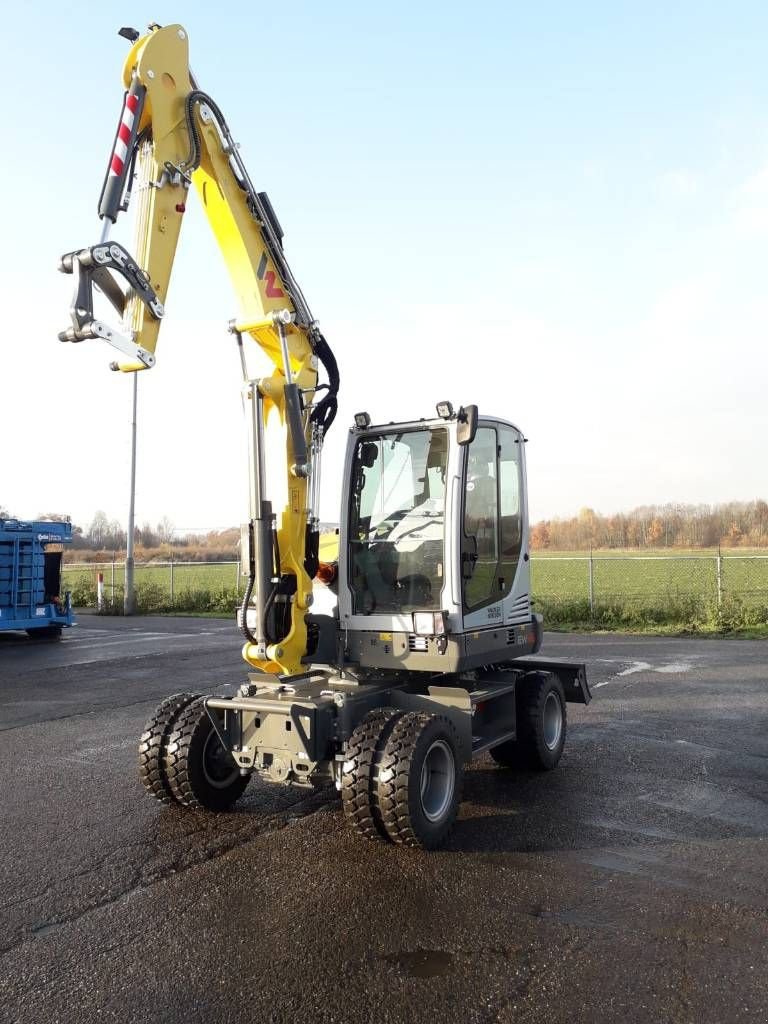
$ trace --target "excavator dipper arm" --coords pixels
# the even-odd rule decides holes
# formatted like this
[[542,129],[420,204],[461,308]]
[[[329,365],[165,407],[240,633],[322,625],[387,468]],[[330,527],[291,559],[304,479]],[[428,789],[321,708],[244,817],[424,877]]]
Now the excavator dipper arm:
[[[190,186],[194,185],[225,261],[239,301],[240,317],[229,325],[240,346],[249,437],[250,517],[242,532],[242,555],[249,581],[239,620],[247,641],[242,652],[247,663],[272,674],[297,673],[311,656],[313,640],[305,620],[311,602],[312,580],[317,570],[319,474],[322,440],[335,415],[339,379],[335,360],[284,257],[280,225],[265,192],[255,191],[219,106],[197,86],[189,67],[187,34],[180,25],[152,26],[144,36],[126,28],[120,32],[133,43],[122,72],[126,93],[98,208],[104,229],[99,244],[63,255],[59,270],[77,277],[69,327],[58,336],[63,342],[102,338],[121,354],[111,368],[131,373],[152,367],[171,273]],[[137,205],[135,255],[108,239],[109,229],[134,194]],[[283,505],[274,513],[267,489],[265,450],[268,434],[280,436],[286,464],[269,480],[280,493]],[[257,380],[249,377],[243,339],[251,339],[271,360],[274,372]],[[112,327],[93,315],[94,285],[123,319],[120,327]],[[318,385],[318,364],[324,364],[329,385]]]

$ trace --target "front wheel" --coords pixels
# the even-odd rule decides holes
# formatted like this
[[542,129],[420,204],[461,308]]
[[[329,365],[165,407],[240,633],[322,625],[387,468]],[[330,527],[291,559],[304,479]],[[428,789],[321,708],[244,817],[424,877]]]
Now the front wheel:
[[172,732],[174,724],[179,715],[190,704],[201,695],[185,692],[173,695],[165,699],[156,709],[146,723],[139,742],[138,768],[140,780],[149,794],[161,803],[171,804],[175,799],[165,774],[165,760],[166,748]]
[[204,704],[204,698],[199,698],[187,706],[175,720],[164,751],[164,771],[170,791],[177,802],[189,808],[222,811],[230,807],[243,793],[249,781],[249,775],[242,775],[230,752],[220,742]]
[[343,766],[341,794],[344,812],[350,827],[359,834],[371,839],[387,840],[388,836],[382,820],[376,796],[377,777],[382,754],[388,737],[396,723],[403,713],[391,708],[381,708],[372,711],[357,725],[347,744]]
[[450,720],[443,716],[420,712],[405,713],[395,724],[383,749],[378,767],[375,795],[381,821],[389,839],[394,843],[432,850],[445,842],[455,822],[461,795],[463,772],[457,734]]

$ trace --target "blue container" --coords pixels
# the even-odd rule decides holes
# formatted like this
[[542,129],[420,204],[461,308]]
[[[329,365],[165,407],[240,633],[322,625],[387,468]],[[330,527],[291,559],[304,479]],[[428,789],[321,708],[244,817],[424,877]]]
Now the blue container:
[[72,533],[71,523],[0,519],[0,630],[25,630],[31,633],[42,630],[53,636],[63,627],[72,625],[74,621],[69,594],[60,594],[62,551],[47,548],[71,543]]

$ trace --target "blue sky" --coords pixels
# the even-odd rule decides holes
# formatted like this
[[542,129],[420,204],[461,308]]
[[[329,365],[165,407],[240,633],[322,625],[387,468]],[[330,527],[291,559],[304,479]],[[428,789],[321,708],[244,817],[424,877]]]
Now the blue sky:
[[[759,3],[315,4],[135,6],[129,16],[135,26],[180,19],[189,32],[192,65],[201,84],[223,108],[258,188],[267,188],[285,230],[287,255],[339,359],[342,374],[341,419],[328,441],[323,515],[334,520],[346,423],[360,407],[381,419],[428,415],[437,399],[471,402],[522,425],[527,433],[532,515],[569,515],[587,504],[606,513],[653,501],[710,502],[767,495],[765,401],[768,215],[768,82],[764,70],[768,7]],[[6,58],[7,105],[0,182],[6,202],[0,269],[6,307],[0,426],[5,437],[25,426],[0,475],[0,501],[22,516],[58,509],[86,521],[97,507],[126,518],[129,380],[109,373],[106,348],[59,345],[55,333],[66,325],[70,282],[54,272],[59,253],[97,241],[96,203],[120,106],[125,5],[74,3],[66,7],[42,2],[26,12]],[[190,202],[154,370],[140,376],[139,520],[167,515],[179,526],[223,527],[241,520],[245,480],[236,363],[225,323],[237,310],[204,217]]]

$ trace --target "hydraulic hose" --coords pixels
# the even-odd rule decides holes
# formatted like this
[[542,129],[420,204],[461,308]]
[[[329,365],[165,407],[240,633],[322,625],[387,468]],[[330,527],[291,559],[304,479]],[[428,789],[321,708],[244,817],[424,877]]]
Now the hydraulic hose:
[[340,377],[335,357],[323,334],[316,330],[312,336],[314,350],[322,364],[327,374],[329,383],[328,391],[320,401],[315,404],[310,417],[311,422],[322,427],[324,436],[327,433],[337,414],[338,402],[337,398],[340,382]]
[[[252,633],[247,620],[247,612],[253,592],[255,581],[255,574],[250,575],[241,607],[241,632],[247,641],[253,644],[258,644],[260,640]],[[263,628],[265,638],[268,644],[273,644],[279,641],[268,632],[268,617],[274,603],[280,584],[275,584],[272,588],[265,604]],[[277,531],[273,530],[273,557],[275,561],[275,571],[279,576],[280,568],[280,552]]]
[[194,117],[194,106],[202,102],[209,108],[217,122],[220,130],[230,147],[238,172],[235,177],[239,185],[247,195],[252,214],[261,224],[267,246],[276,263],[301,320],[305,320],[311,345],[327,373],[329,384],[328,391],[314,407],[311,416],[311,422],[321,427],[326,435],[337,414],[337,397],[340,381],[337,363],[329,344],[323,335],[314,324],[305,299],[283,255],[280,235],[275,233],[269,209],[264,209],[264,200],[255,192],[246,171],[235,150],[229,127],[218,104],[207,94],[199,89],[192,89],[185,99],[185,119],[190,141],[190,151],[182,166],[184,173],[189,174],[198,167],[201,159],[202,145],[199,128]]

